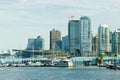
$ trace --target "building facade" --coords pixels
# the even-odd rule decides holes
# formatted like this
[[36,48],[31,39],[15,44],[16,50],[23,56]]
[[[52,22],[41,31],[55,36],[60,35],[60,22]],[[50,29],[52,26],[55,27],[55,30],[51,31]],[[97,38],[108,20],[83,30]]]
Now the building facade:
[[38,38],[32,38],[28,39],[28,40],[27,48],[25,49],[30,50],[40,50],[44,49],[44,39],[40,36],[36,37]]
[[111,30],[109,34],[110,35],[109,39],[110,37],[110,47],[109,45],[111,53],[112,53],[112,38],[113,32]]
[[93,55],[97,56],[98,52],[98,35],[94,35],[96,36],[93,36],[92,43],[92,51]]
[[62,36],[62,50],[69,51],[68,38],[68,36],[64,36],[63,38]]
[[61,32],[57,30],[53,29],[54,30],[50,31],[50,50],[54,50],[55,49],[55,45],[56,41],[60,41],[61,39]]
[[119,29],[115,31],[112,36],[112,53],[119,55],[120,55],[120,29]]
[[87,56],[91,55],[92,51],[92,39],[91,26],[91,22],[90,18],[86,16],[82,16],[80,19],[80,50],[82,54],[83,55]]
[[68,26],[68,33],[69,47],[69,51],[71,54],[75,54],[75,52],[77,56],[87,56],[91,55],[92,51],[92,41],[91,26],[91,22],[90,18],[86,16],[83,16],[79,19],[81,20],[70,20]]
[[109,30],[108,25],[104,24],[100,24],[99,28],[98,29],[98,55],[102,54],[103,53],[107,53],[111,52],[111,48],[109,47],[111,47],[110,42],[110,28]]
[[69,47],[69,51],[70,55],[75,55],[73,56],[78,55],[80,54],[80,20],[69,20],[68,27],[68,35]]
[[62,50],[62,42],[63,41],[59,40],[55,42],[55,50]]

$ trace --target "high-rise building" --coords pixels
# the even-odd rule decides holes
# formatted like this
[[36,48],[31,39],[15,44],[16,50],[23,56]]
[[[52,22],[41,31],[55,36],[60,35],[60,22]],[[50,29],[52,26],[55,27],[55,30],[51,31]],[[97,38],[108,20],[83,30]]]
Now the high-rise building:
[[56,41],[60,41],[61,39],[61,32],[57,30],[53,29],[54,30],[50,31],[50,50],[54,50],[55,48],[55,43]]
[[109,30],[108,25],[104,24],[101,24],[98,29],[98,55],[102,54],[103,53],[110,53],[111,52],[110,45],[110,28]]
[[77,55],[80,55],[80,20],[69,20],[68,27],[68,35],[69,47],[69,51],[70,55],[75,55],[73,56]]
[[91,26],[91,22],[90,18],[86,16],[83,16],[79,19],[81,20],[70,20],[68,26],[68,30],[69,44],[69,50],[71,54],[72,52],[73,56],[76,52],[76,55],[82,56],[89,55],[87,56],[91,55],[92,49],[92,41]]
[[98,35],[94,35],[96,36],[93,36],[92,43],[92,49],[93,55],[97,56],[98,52]]
[[36,37],[38,38],[32,38],[28,39],[28,40],[27,48],[25,49],[30,50],[39,50],[44,49],[44,39],[40,36]]
[[119,29],[115,31],[112,36],[112,53],[119,55],[118,54],[120,55],[120,29]]
[[68,41],[68,36],[64,36],[63,38],[62,36],[62,50],[68,51],[69,50]]
[[92,39],[91,26],[91,22],[90,18],[86,16],[82,16],[80,19],[80,48],[82,55],[87,55],[87,56],[91,55],[92,51]]

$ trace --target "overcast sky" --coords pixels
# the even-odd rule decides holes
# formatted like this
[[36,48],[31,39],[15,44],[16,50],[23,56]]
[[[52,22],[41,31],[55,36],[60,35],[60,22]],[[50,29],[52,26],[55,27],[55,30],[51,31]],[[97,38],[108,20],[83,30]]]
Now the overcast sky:
[[45,40],[45,48],[48,49],[49,49],[49,31],[53,29],[54,28],[61,31],[62,35],[63,36],[67,35],[68,29],[68,21],[71,19],[70,16],[75,16],[74,19],[78,19],[82,16],[89,16],[91,20],[92,28],[92,30],[94,34],[97,33],[97,30],[99,26],[99,24],[107,24],[110,28],[113,31],[119,28],[120,28],[120,0],[0,0],[0,50],[7,49],[25,49],[27,45],[28,41],[27,43],[28,38],[35,38],[39,35],[43,37]]

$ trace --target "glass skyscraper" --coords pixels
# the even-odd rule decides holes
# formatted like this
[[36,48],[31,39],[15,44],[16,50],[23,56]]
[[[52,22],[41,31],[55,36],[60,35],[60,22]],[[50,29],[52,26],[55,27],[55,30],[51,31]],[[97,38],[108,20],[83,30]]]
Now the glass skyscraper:
[[69,52],[74,55],[82,56],[86,55],[90,55],[90,54],[92,51],[92,44],[91,46],[92,42],[91,34],[92,36],[91,31],[91,22],[90,18],[86,16],[83,16],[79,19],[81,20],[70,20],[68,26],[68,32],[69,46]]
[[120,29],[119,29],[115,31],[112,36],[112,52],[115,54],[120,54]]
[[32,38],[28,39],[27,50],[39,50],[44,49],[44,39],[40,36],[36,37],[38,38]]
[[111,48],[109,47],[111,47],[110,42],[110,30],[106,24],[101,25],[103,24],[101,24],[98,29],[98,55],[102,54],[103,53],[107,53],[111,52]]
[[71,55],[75,55],[80,53],[80,20],[70,20],[68,24],[68,35],[69,47],[69,51]]
[[63,38],[62,36],[62,50],[68,51],[69,50],[68,43],[68,36],[64,36]]
[[92,49],[92,39],[91,26],[91,22],[90,18],[86,16],[82,16],[80,19],[80,48],[82,55],[86,55],[87,56],[91,55]]

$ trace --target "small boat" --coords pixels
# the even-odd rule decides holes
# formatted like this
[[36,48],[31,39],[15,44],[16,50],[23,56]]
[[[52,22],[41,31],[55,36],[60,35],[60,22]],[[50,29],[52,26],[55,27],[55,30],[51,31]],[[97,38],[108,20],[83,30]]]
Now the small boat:
[[30,61],[29,63],[28,61],[28,66],[33,67],[39,67],[43,65],[41,62],[36,62],[34,63]]
[[58,62],[53,65],[55,67],[73,67],[73,63],[72,60],[65,58],[66,59],[62,59]]

